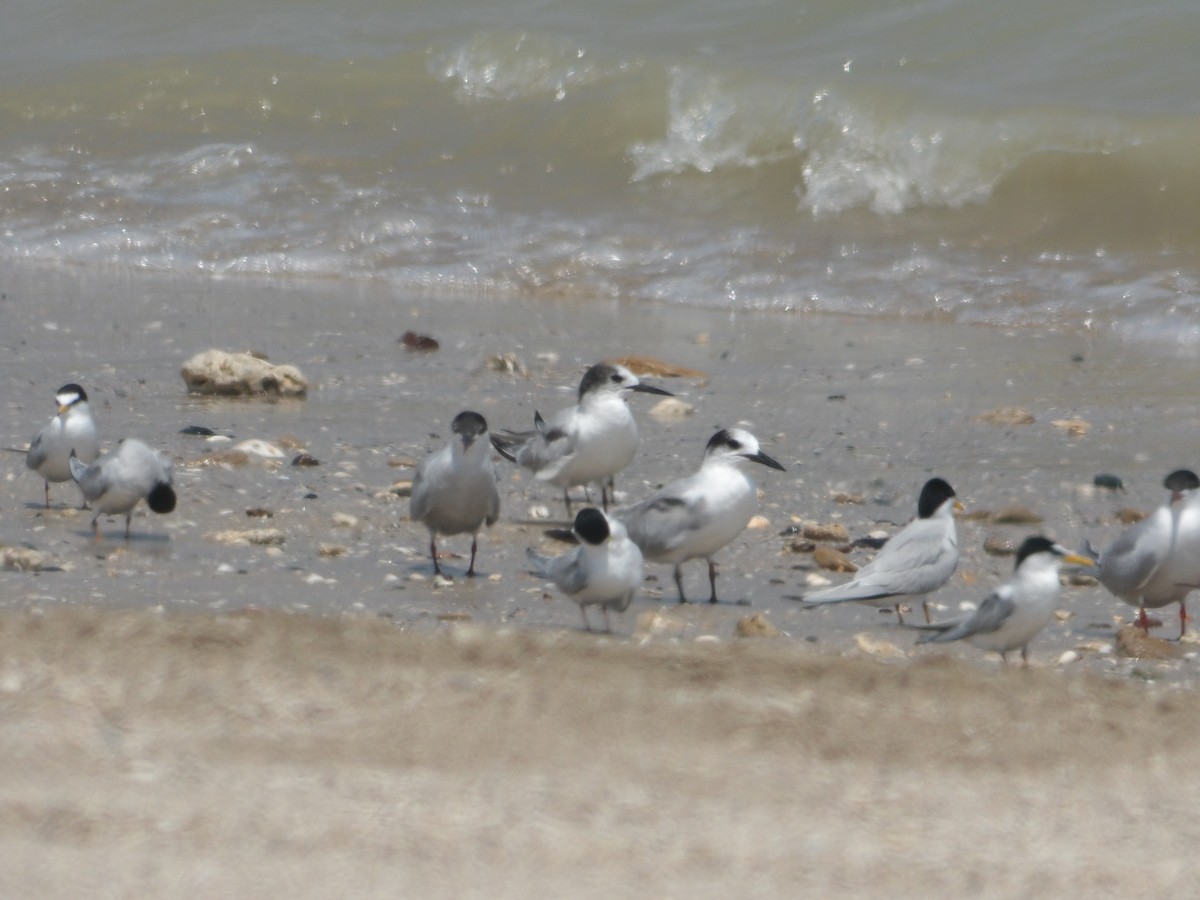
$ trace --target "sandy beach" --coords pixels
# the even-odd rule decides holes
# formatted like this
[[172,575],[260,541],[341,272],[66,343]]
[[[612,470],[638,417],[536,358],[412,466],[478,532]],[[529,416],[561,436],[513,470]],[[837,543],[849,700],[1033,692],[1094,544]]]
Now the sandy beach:
[[[963,558],[954,580],[933,597],[942,618],[984,595],[1013,565],[983,549],[1039,530],[1074,548],[1085,536],[1101,547],[1119,531],[1118,510],[1159,505],[1163,474],[1194,461],[1196,360],[1070,326],[1053,333],[917,322],[693,310],[576,298],[395,297],[386,287],[154,279],[7,268],[0,291],[4,470],[0,482],[0,547],[37,565],[0,571],[0,755],[10,776],[0,808],[3,896],[397,895],[448,896],[775,896],[786,894],[1056,896],[1069,889],[1119,897],[1183,889],[1197,874],[1188,854],[1197,698],[1194,644],[1169,641],[1170,660],[1128,658],[1113,643],[1133,611],[1094,585],[1064,587],[1059,618],[1031,644],[1031,669],[1007,668],[971,647],[919,648],[890,618],[858,604],[809,613],[785,598],[825,576],[779,532],[802,521],[844,524],[852,537],[895,529],[912,517],[921,483],[935,473],[953,483],[967,510],[958,525]],[[534,413],[566,405],[588,363],[635,352],[705,372],[705,379],[659,379],[695,409],[690,417],[663,422],[637,397],[642,449],[617,486],[629,501],[693,468],[717,427],[745,426],[788,471],[760,473],[762,524],[720,554],[722,604],[676,605],[668,567],[648,566],[644,593],[604,636],[580,633],[579,611],[525,571],[524,551],[563,510],[557,495],[502,463],[503,520],[480,540],[479,579],[465,580],[466,559],[448,561],[454,585],[434,585],[424,530],[407,521],[407,501],[394,490],[464,407],[482,412],[494,427],[528,427]],[[122,520],[101,521],[109,538],[97,545],[71,486],[55,486],[52,509],[42,509],[42,485],[17,452],[54,412],[53,391],[70,380],[87,386],[104,444],[137,435],[175,458],[179,509],[161,518],[139,509],[128,546],[119,539]],[[218,400],[187,395],[178,368],[189,355],[210,348],[255,350],[301,369],[313,385],[305,400]],[[219,446],[180,432],[191,424],[288,448],[284,464],[214,465],[205,460]],[[735,639],[737,621],[759,613],[782,633],[771,639]],[[267,545],[229,545],[215,535],[264,527],[279,532]],[[1016,503],[1037,514],[1040,524],[998,525],[988,515]],[[409,329],[438,339],[440,350],[415,354],[397,341]],[[1029,411],[1029,424],[992,425],[982,415],[1011,406]],[[685,568],[689,593],[704,597],[703,564]],[[1097,473],[1118,474],[1126,491],[1095,489]],[[514,354],[518,375],[488,365],[495,354]],[[1175,610],[1164,610],[1161,638],[1179,634]],[[320,465],[286,465],[300,451]]]

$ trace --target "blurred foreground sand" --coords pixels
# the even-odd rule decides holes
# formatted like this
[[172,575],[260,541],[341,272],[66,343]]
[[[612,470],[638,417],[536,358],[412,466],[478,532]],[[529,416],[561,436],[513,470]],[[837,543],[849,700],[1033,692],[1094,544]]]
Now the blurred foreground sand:
[[632,643],[561,631],[504,632],[468,623],[443,634],[406,634],[378,619],[268,613],[212,615],[70,608],[48,613],[0,615],[0,765],[5,773],[0,812],[0,897],[420,896],[424,897],[905,895],[1138,896],[1185,890],[1197,874],[1192,845],[1200,696],[1162,687],[1036,670],[995,670],[936,656],[890,664],[861,656],[841,658],[799,642],[759,639],[720,643]]

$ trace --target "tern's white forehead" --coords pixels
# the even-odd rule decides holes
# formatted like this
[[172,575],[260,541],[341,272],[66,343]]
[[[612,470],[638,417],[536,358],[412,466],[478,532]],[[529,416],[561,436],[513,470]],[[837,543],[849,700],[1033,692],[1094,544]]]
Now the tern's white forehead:
[[81,395],[76,390],[61,391],[55,395],[57,403],[61,406],[69,406],[77,402],[81,399]]

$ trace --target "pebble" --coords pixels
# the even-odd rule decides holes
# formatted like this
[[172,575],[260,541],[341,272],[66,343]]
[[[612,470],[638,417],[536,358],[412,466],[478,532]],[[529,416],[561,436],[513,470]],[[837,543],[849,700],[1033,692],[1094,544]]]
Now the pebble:
[[839,550],[829,547],[816,547],[813,553],[813,559],[814,563],[824,569],[840,573],[850,573],[857,572],[859,567]]
[[1010,504],[994,514],[991,520],[997,524],[1038,524],[1044,521],[1043,517],[1024,506],[1020,504]]
[[5,547],[0,549],[0,568],[22,572],[39,572],[52,567],[51,558],[46,554],[39,551],[24,547]]
[[1147,514],[1145,511],[1126,507],[1118,511],[1116,515],[1117,520],[1120,524],[1128,526],[1134,524],[1146,518]]
[[1051,425],[1067,432],[1068,436],[1073,437],[1081,437],[1086,435],[1091,427],[1090,423],[1077,417],[1073,417],[1066,419],[1052,420]]
[[754,515],[746,525],[746,530],[762,530],[770,527],[770,522],[764,515]]
[[1164,660],[1177,659],[1182,656],[1182,651],[1175,643],[1148,635],[1138,626],[1128,623],[1117,632],[1116,648],[1122,655],[1133,658],[1151,660]]
[[528,369],[518,355],[512,352],[504,352],[487,357],[483,364],[483,368],[500,373],[526,378],[528,377]]
[[419,352],[430,352],[438,350],[440,346],[439,342],[433,337],[416,333],[412,331],[406,331],[401,337],[398,342],[402,344],[407,350]]
[[979,415],[975,420],[983,423],[1004,426],[1022,426],[1032,424],[1036,421],[1033,415],[1028,411],[1019,407],[1001,407]]
[[1060,666],[1065,666],[1080,660],[1080,655],[1071,649],[1062,653],[1058,659],[1057,664]]
[[816,541],[846,543],[849,539],[849,533],[845,526],[839,523],[805,523],[802,528],[802,535],[810,540]]
[[995,534],[990,534],[985,537],[983,547],[984,551],[990,555],[995,556],[1002,557],[1015,555],[1017,548],[1015,542],[1005,537]]
[[359,523],[359,519],[355,516],[342,512],[335,512],[332,516],[333,524],[337,527],[356,528]]
[[308,381],[296,367],[289,365],[276,365],[259,356],[244,352],[235,353],[214,349],[195,354],[181,366],[181,375],[190,392],[223,396],[247,396],[262,395],[280,397],[304,397],[308,389]]
[[255,529],[239,530],[233,529],[210,533],[205,537],[216,542],[231,545],[279,546],[286,542],[286,537],[280,529],[272,528],[259,528]]
[[652,357],[641,355],[627,355],[614,360],[617,364],[622,365],[638,376],[647,376],[659,378],[680,378],[694,382],[699,387],[704,387],[709,382],[709,375],[704,371],[670,363]]
[[735,637],[739,638],[762,637],[777,637],[781,635],[780,630],[768,620],[765,613],[760,612],[741,617],[735,627]]
[[335,558],[344,556],[349,552],[347,547],[340,545],[324,544],[319,546],[318,551],[319,556],[327,558]]
[[868,655],[883,658],[907,658],[907,653],[895,644],[875,637],[865,633],[859,633],[854,636],[856,646],[859,651]]
[[694,414],[695,410],[694,406],[678,398],[672,397],[666,397],[650,408],[649,415],[660,421],[678,421]]
[[242,441],[235,445],[229,452],[237,453],[238,452],[254,457],[271,460],[280,460],[286,457],[285,451],[280,447],[270,442],[256,438],[250,438]]

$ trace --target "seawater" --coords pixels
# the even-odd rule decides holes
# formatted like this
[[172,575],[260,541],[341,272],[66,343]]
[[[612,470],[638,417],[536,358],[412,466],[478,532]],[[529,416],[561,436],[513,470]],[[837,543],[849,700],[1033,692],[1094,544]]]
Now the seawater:
[[795,310],[1044,328],[1092,328],[1189,347],[1200,342],[1200,5],[1188,0],[1131,4],[1114,0],[986,0],[758,2],[723,0],[496,0],[489,2],[118,0],[7,3],[0,35],[0,260],[173,274],[184,277],[363,280],[446,294],[600,297],[717,308]]

